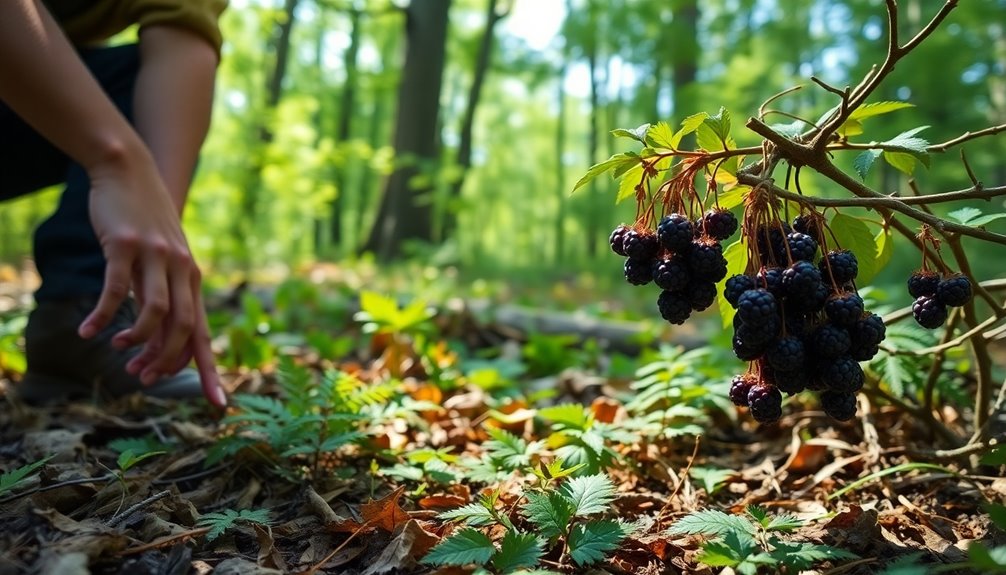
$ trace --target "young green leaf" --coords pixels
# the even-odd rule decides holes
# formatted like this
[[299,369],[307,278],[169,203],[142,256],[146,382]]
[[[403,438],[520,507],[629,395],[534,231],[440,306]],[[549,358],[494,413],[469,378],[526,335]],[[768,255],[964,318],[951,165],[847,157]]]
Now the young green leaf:
[[0,495],[1,495],[11,490],[55,456],[51,455],[40,460],[14,469],[6,472],[0,475]]
[[463,521],[469,525],[474,526],[487,526],[495,523],[495,519],[491,511],[483,503],[473,502],[459,508],[446,511],[438,514],[438,518],[450,521]]
[[618,128],[611,131],[611,134],[615,137],[621,137],[633,139],[645,144],[646,142],[644,138],[651,126],[649,123],[641,125],[634,129]]
[[618,191],[615,202],[617,204],[625,200],[636,197],[637,187],[642,180],[643,174],[643,167],[641,164],[633,166],[625,172],[619,183]]
[[687,534],[724,535],[732,531],[736,531],[754,536],[757,531],[754,525],[746,519],[740,516],[731,515],[715,509],[708,509],[691,513],[678,521],[669,530],[669,534]]
[[465,528],[453,534],[436,545],[429,552],[420,562],[429,565],[452,565],[461,566],[473,564],[484,565],[489,562],[496,550],[491,539],[476,529],[470,528]]
[[529,444],[523,439],[503,429],[487,427],[486,431],[493,439],[484,444],[484,448],[494,460],[498,461],[508,469],[515,470],[529,465],[531,456],[540,449],[541,443],[536,441]]
[[626,164],[631,165],[640,161],[638,154],[631,152],[625,152],[613,155],[609,158],[590,167],[587,172],[574,186],[573,191],[574,192],[597,177],[609,171],[617,168]]
[[571,404],[563,404],[542,408],[537,411],[538,415],[545,419],[561,425],[566,428],[571,428],[581,430],[586,430],[590,425],[593,419],[591,412],[588,408],[580,404]]
[[530,491],[526,493],[527,503],[523,505],[522,510],[525,517],[538,528],[537,533],[548,540],[565,533],[571,519],[575,511],[574,504],[557,491],[545,493]]
[[646,144],[656,148],[660,148],[675,149],[680,141],[680,137],[675,138],[675,134],[669,125],[665,122],[659,122],[649,127],[646,136]]
[[979,227],[984,226],[998,219],[1006,218],[1006,213],[998,213],[986,215],[979,209],[971,207],[965,207],[948,213],[948,217],[955,220],[964,225]]
[[727,262],[727,274],[717,285],[717,304],[722,320],[722,325],[725,329],[731,326],[735,312],[734,308],[728,303],[723,295],[724,286],[726,282],[732,275],[743,274],[748,262],[748,255],[746,247],[739,239],[725,248],[723,255]]
[[[830,227],[841,247],[853,251],[858,261],[859,269],[857,281],[866,285],[876,274],[877,249],[873,234],[863,221],[855,217],[842,213],[837,213],[830,222]],[[835,249],[834,245],[828,247]]]
[[503,539],[499,550],[492,559],[493,566],[501,573],[510,573],[518,569],[535,566],[544,554],[543,547],[544,543],[533,534],[509,530]]
[[269,511],[265,509],[252,510],[248,509],[244,509],[239,512],[232,509],[228,509],[222,512],[209,513],[201,516],[197,522],[197,526],[202,527],[211,527],[206,536],[207,541],[212,541],[239,522],[254,523],[265,525],[269,524]]
[[870,150],[866,150],[856,156],[853,162],[853,167],[862,180],[865,180],[876,159],[881,156],[882,150],[876,149],[872,149]]
[[689,475],[694,479],[702,482],[706,493],[710,495],[714,493],[731,477],[737,473],[732,470],[701,467],[692,467],[689,471]]
[[567,542],[571,558],[579,565],[584,566],[602,560],[607,552],[617,549],[619,545],[626,535],[622,525],[612,520],[603,520],[576,524],[571,531]]
[[132,450],[128,449],[122,452],[117,459],[117,465],[122,472],[126,472],[140,462],[151,457],[167,453],[164,451],[156,451],[148,452],[136,455]]
[[776,561],[797,570],[804,570],[809,569],[815,564],[822,561],[835,561],[858,558],[858,556],[850,552],[830,546],[805,543],[793,543],[774,541],[774,549],[768,554]]
[[890,228],[883,228],[875,235],[874,240],[876,247],[877,258],[875,262],[875,268],[878,272],[886,267],[890,261],[893,255],[893,238]]
[[672,148],[676,148],[683,137],[696,131],[704,122],[709,116],[709,114],[705,112],[700,112],[685,118],[681,123],[681,127],[674,135]]
[[711,566],[737,566],[759,549],[755,541],[749,534],[733,530],[728,530],[722,539],[706,542],[697,558],[701,562]]
[[577,464],[570,467],[564,467],[564,462],[561,458],[557,458],[547,465],[543,462],[540,463],[540,477],[547,479],[558,479],[572,475],[578,470],[584,467],[584,463]]
[[752,516],[763,528],[767,526],[770,521],[767,511],[759,506],[751,504],[747,506],[746,510],[748,514]]
[[[908,102],[886,101],[882,101],[865,104],[852,111],[847,119],[838,130],[839,135],[847,137],[858,135],[863,133],[863,129],[862,120],[871,117],[889,113],[901,109],[914,106]],[[828,111],[819,121],[818,125],[825,121],[838,107]]]
[[114,451],[121,453],[130,450],[136,454],[140,454],[157,451],[164,452],[168,450],[171,446],[163,442],[154,434],[150,434],[145,436],[139,437],[118,438],[108,442],[107,446]]
[[764,528],[768,531],[776,531],[791,532],[803,526],[804,522],[792,515],[783,514],[774,516]]
[[605,474],[600,474],[577,477],[564,484],[561,489],[562,494],[572,503],[575,510],[573,516],[582,517],[606,511],[615,497],[615,487],[610,478]]

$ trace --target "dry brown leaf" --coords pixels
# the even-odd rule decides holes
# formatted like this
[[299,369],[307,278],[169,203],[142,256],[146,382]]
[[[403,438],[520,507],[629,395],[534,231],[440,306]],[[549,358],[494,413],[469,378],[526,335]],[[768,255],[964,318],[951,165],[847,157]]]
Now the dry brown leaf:
[[418,505],[423,509],[433,510],[442,509],[449,509],[463,506],[469,502],[471,498],[466,498],[456,495],[435,495],[422,498],[418,501]]
[[622,410],[622,406],[620,402],[612,398],[601,396],[594,399],[591,405],[591,410],[596,421],[603,423],[613,423],[618,419]]
[[361,514],[365,524],[377,527],[389,532],[394,532],[398,525],[409,520],[407,512],[399,506],[398,502],[405,490],[403,485],[381,499],[363,504],[361,508]]
[[282,571],[261,566],[255,563],[239,557],[232,557],[221,562],[213,571],[213,575],[283,575]]
[[415,520],[410,520],[400,526],[378,558],[364,571],[362,575],[379,575],[390,572],[408,569],[415,565],[416,559],[424,555],[438,542],[439,538],[423,529],[421,525]]
[[285,573],[289,571],[285,561],[280,553],[276,548],[271,528],[258,524],[253,524],[259,546],[257,561],[260,566],[272,569],[276,569]]

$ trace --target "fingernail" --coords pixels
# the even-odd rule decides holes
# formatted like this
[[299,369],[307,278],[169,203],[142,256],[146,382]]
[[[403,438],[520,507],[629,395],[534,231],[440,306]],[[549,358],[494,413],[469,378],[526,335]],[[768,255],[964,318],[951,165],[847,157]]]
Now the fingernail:
[[87,339],[91,338],[96,334],[96,330],[92,324],[86,324],[80,327],[79,332],[80,337]]
[[214,401],[218,407],[225,408],[227,405],[227,400],[226,395],[223,390],[221,386],[217,385],[212,392],[214,396]]

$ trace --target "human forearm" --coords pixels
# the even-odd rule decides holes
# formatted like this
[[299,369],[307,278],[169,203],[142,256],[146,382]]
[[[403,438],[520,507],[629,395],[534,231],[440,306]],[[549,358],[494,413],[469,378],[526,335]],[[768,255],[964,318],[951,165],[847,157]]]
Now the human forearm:
[[180,214],[188,191],[200,148],[206,136],[210,121],[216,69],[218,61],[215,49],[203,38],[186,30],[169,26],[158,25],[145,28],[139,33],[142,63],[135,90],[134,111],[136,128],[151,152],[174,203]]
[[145,148],[136,133],[103,92],[44,6],[36,0],[2,0],[0,4],[0,98],[16,113],[45,137],[91,173],[108,165],[119,165],[126,161],[145,160]]

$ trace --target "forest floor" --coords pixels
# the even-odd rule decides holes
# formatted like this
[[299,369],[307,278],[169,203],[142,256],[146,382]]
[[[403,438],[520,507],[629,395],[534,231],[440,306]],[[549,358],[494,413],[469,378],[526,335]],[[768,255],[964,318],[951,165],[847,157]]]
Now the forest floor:
[[[1002,467],[931,458],[935,436],[900,410],[862,393],[857,419],[843,425],[823,416],[813,397],[793,396],[780,423],[758,427],[744,410],[722,405],[723,382],[742,364],[726,355],[694,356],[667,346],[632,355],[615,354],[600,344],[557,335],[535,336],[456,311],[412,318],[406,305],[384,319],[371,301],[369,316],[320,330],[302,329],[290,314],[320,314],[328,308],[312,293],[258,309],[246,298],[236,310],[224,301],[215,316],[227,318],[220,358],[233,402],[225,415],[200,402],[179,403],[139,397],[36,408],[21,405],[8,394],[0,400],[0,471],[45,461],[20,475],[0,479],[0,573],[230,574],[331,573],[372,575],[388,573],[472,573],[475,568],[421,562],[438,543],[463,530],[462,518],[496,543],[491,560],[472,551],[489,573],[517,572],[558,573],[731,573],[730,564],[742,573],[991,573],[1002,558],[1006,536],[994,526],[1006,497]],[[582,496],[598,495],[601,508],[566,515],[552,537],[527,507],[539,494],[576,493],[557,458],[583,463],[575,475],[593,477]],[[618,519],[619,535],[600,536],[592,553],[582,541],[605,518]],[[948,405],[941,411],[947,429],[964,434],[968,425],[965,410]],[[511,532],[541,534],[543,542],[515,551]],[[713,510],[704,526],[688,529],[682,519],[701,510]],[[0,369],[0,384],[16,387],[17,372]],[[285,329],[263,333],[266,320]],[[657,394],[648,406],[637,401],[646,393]]]

